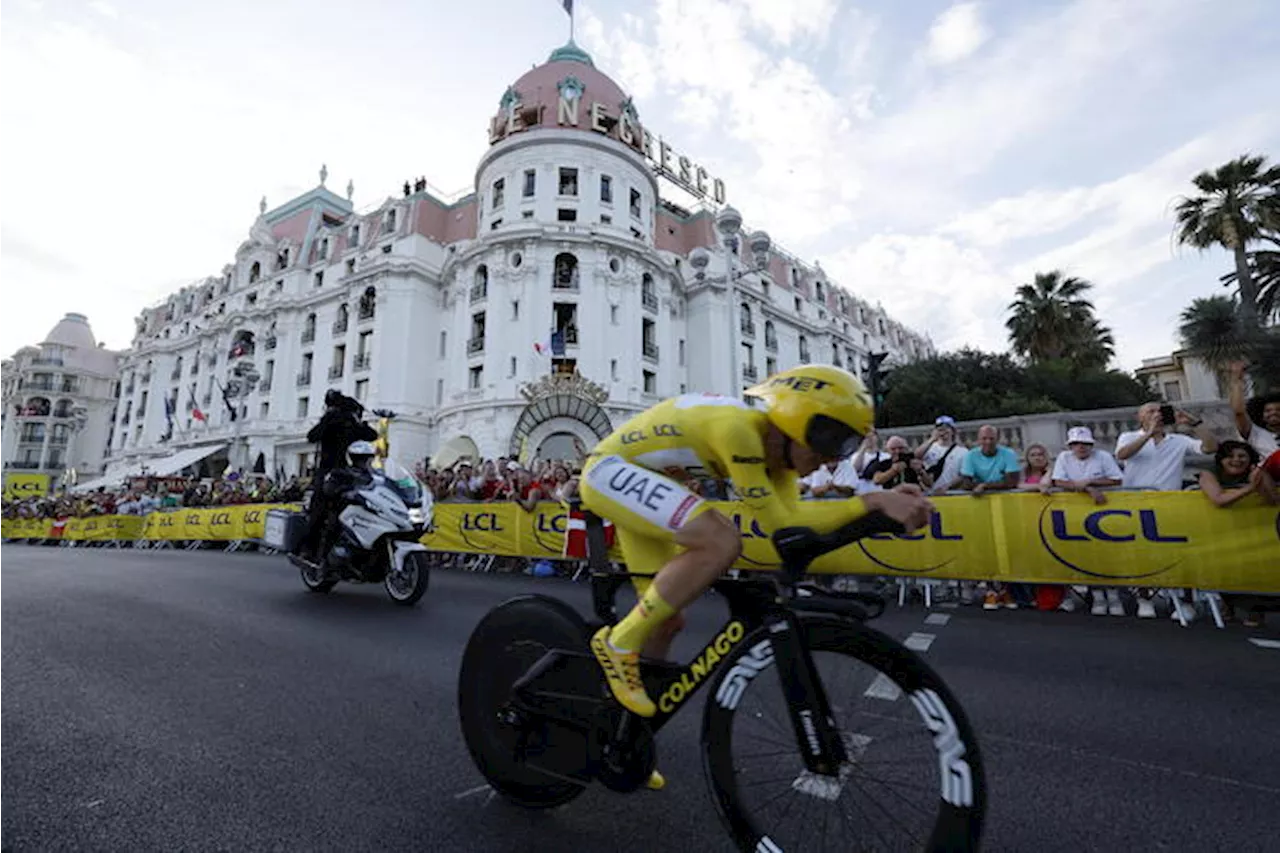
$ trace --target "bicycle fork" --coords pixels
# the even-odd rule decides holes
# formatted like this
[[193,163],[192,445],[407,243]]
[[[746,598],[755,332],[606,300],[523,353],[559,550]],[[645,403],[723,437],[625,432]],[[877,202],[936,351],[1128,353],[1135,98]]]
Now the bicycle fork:
[[827,695],[809,649],[803,639],[799,620],[793,612],[783,612],[767,624],[778,672],[794,732],[807,770],[816,775],[839,778],[842,765],[848,758],[846,747],[832,715]]

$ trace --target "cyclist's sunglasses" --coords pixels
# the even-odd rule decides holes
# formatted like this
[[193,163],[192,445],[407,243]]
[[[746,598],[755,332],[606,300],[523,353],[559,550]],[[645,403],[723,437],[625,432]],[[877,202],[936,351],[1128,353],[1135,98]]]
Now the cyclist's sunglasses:
[[811,418],[806,434],[806,445],[817,454],[829,459],[843,459],[853,455],[861,444],[864,436],[844,423],[825,415],[818,415]]

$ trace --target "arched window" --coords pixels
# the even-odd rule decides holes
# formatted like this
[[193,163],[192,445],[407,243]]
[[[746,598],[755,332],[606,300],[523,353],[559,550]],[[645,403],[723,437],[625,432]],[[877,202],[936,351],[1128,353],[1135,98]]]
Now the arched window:
[[255,283],[259,280],[261,273],[261,267],[259,262],[255,261],[250,267],[249,276],[249,283]]
[[764,327],[765,344],[767,349],[772,351],[776,351],[777,345],[776,331],[774,325],[771,320],[766,320]]
[[645,307],[651,310],[656,311],[658,307],[658,299],[656,294],[656,290],[653,277],[647,272],[642,275],[642,302]]
[[[229,351],[229,359],[251,357],[255,350],[255,336],[253,332],[246,330],[239,330],[232,337],[231,347]],[[314,334],[314,322],[309,326]],[[308,319],[314,319],[313,315]]]
[[564,252],[557,255],[554,261],[554,272],[553,289],[577,290],[579,286],[578,265],[578,259],[571,253]]
[[49,415],[51,409],[49,399],[42,397],[34,397],[28,399],[22,411],[22,415],[42,417]]
[[317,318],[315,313],[310,313],[306,318],[304,322],[304,327],[302,335],[304,344],[315,339],[316,322]]
[[740,330],[745,334],[750,335],[754,335],[754,326],[751,309],[749,303],[745,302],[740,304]]
[[799,362],[804,363],[809,363],[810,357],[807,339],[804,335],[800,335],[798,341]]
[[336,314],[336,318],[333,325],[333,333],[336,335],[344,334],[347,330],[349,325],[349,307],[344,303],[339,305]]
[[392,209],[387,211],[384,221],[384,226],[383,233],[392,234],[396,229],[396,209]]
[[819,281],[815,283],[816,299],[825,304],[825,291],[823,283]]
[[67,418],[72,416],[73,401],[69,399],[59,399],[56,404],[54,410],[54,417]]
[[474,280],[470,295],[473,302],[487,298],[487,288],[489,276],[487,266],[482,264],[477,267],[474,276]]
[[358,312],[358,319],[364,320],[373,318],[375,314],[376,302],[376,291],[374,287],[370,286],[366,288],[359,301]]

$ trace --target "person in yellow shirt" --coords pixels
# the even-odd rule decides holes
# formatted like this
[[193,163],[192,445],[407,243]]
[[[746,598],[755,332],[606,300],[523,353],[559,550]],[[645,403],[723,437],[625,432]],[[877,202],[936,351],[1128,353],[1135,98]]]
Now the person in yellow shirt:
[[636,581],[641,600],[618,624],[599,629],[590,644],[617,701],[636,714],[649,718],[657,711],[639,676],[639,656],[665,657],[673,636],[684,626],[680,612],[715,582],[741,556],[741,537],[732,521],[697,495],[687,484],[708,478],[731,481],[734,499],[745,505],[767,531],[798,524],[825,534],[875,510],[914,531],[926,525],[933,507],[915,486],[837,501],[799,501],[797,481],[827,462],[854,454],[873,423],[873,403],[860,380],[842,368],[826,365],[803,365],[775,375],[744,393],[763,402],[761,410],[740,399],[712,394],[685,394],[659,403],[621,426],[594,448],[585,462],[580,488],[583,506],[614,524],[626,564],[630,572],[653,577]]

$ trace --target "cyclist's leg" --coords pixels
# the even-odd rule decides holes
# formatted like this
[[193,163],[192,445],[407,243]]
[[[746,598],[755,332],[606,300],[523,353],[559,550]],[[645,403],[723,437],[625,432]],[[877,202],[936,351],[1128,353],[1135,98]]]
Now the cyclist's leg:
[[[678,547],[671,537],[655,537],[647,532],[639,532],[616,526],[619,544],[638,596],[642,599],[659,571],[677,555]],[[665,659],[675,635],[685,626],[683,611],[678,611],[654,630],[640,651],[645,657]]]
[[607,457],[589,462],[580,486],[585,506],[614,523],[616,527],[648,538],[673,542],[685,550],[671,558],[643,592],[635,608],[615,626],[603,629],[592,639],[592,649],[605,672],[612,691],[622,704],[641,716],[651,716],[657,711],[639,679],[638,654],[655,630],[691,602],[735,561],[741,550],[741,539],[735,526],[698,497],[670,478],[615,457]]

